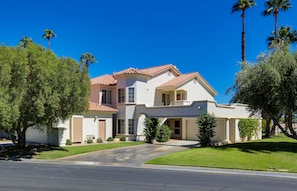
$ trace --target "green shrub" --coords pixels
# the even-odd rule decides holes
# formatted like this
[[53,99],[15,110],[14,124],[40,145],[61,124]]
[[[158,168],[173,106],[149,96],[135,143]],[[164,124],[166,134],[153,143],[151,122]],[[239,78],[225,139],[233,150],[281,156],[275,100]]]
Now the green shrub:
[[239,134],[242,141],[244,141],[247,137],[247,140],[250,140],[255,134],[258,129],[258,121],[254,119],[240,119],[239,124],[238,122]]
[[89,144],[92,144],[93,142],[93,138],[92,137],[88,137],[86,142]]
[[103,143],[103,142],[102,138],[97,137],[99,138],[96,139],[96,143]]
[[170,138],[172,132],[168,126],[164,124],[159,126],[158,126],[156,134],[156,141],[161,142],[167,142]]
[[211,138],[214,137],[215,133],[214,129],[216,126],[216,121],[214,116],[210,114],[205,114],[201,116],[200,115],[197,119],[197,122],[199,130],[199,134],[197,136],[199,141],[201,145],[202,146],[206,146],[211,144]]
[[66,145],[72,145],[72,143],[70,139],[66,139]]
[[113,141],[115,139],[112,137],[108,137],[107,141]]
[[157,127],[159,126],[159,122],[158,119],[154,118],[146,117],[145,121],[144,122],[145,127],[144,130],[144,135],[146,138],[146,142],[149,143],[153,143],[153,141],[156,137]]
[[120,141],[126,141],[126,137],[122,136],[121,138],[120,136]]

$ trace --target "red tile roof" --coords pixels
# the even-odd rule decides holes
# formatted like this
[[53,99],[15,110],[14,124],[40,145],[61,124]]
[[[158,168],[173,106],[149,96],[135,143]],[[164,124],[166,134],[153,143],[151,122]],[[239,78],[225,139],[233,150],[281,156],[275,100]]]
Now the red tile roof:
[[89,111],[94,111],[107,112],[111,112],[116,113],[118,110],[114,108],[109,107],[97,104],[98,103],[90,102],[89,100]]
[[178,76],[175,78],[164,83],[157,87],[158,88],[175,88],[184,83],[185,83],[194,78],[196,78],[204,88],[210,92],[213,96],[217,94],[216,90],[212,87],[210,85],[198,72],[192,72],[194,73],[183,74],[185,75]]
[[141,75],[148,75],[148,74],[137,69],[133,68],[131,68],[118,72],[114,73],[113,76],[117,76],[129,74],[134,75],[138,75],[136,74]]
[[106,75],[101,76],[94,78],[91,79],[91,84],[94,85],[98,84],[103,85],[115,85],[117,82],[115,78],[111,75],[106,74]]
[[157,87],[163,88],[164,87],[176,87],[182,84],[195,77],[198,77],[198,73],[196,72],[193,73],[185,74],[177,77],[171,80],[164,83]]
[[171,64],[167,64],[165,65],[159,66],[143,69],[140,70],[140,71],[152,76],[156,75],[165,71],[169,69],[173,70],[177,75],[181,75],[181,74],[175,66]]

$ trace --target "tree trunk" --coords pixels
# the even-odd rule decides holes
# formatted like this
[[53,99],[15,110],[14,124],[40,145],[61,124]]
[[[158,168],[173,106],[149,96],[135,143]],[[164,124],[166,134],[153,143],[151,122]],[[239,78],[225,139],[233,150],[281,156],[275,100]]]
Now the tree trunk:
[[243,65],[246,59],[246,52],[245,54],[246,46],[246,39],[245,32],[244,17],[244,10],[243,8],[241,17],[242,19],[242,60],[243,64],[242,62]]
[[265,138],[267,138],[271,137],[271,133],[270,128],[271,118],[266,118],[265,121],[266,119],[265,133]]
[[22,124],[22,126],[20,122],[18,124],[17,130],[16,128],[17,134],[17,148],[18,148],[22,149],[26,147],[26,131],[28,128],[29,127],[25,124],[26,125]]
[[275,136],[276,132],[275,133],[276,129],[276,124],[273,124],[272,129],[271,127],[270,135],[271,137]]
[[279,123],[278,120],[274,119],[273,120],[274,122],[286,136],[297,140],[296,132],[294,136],[294,134],[290,134],[286,131],[285,130]]
[[288,127],[292,136],[295,137],[297,137],[297,135],[293,128],[292,120],[293,118],[292,113],[291,113],[287,115],[288,125]]

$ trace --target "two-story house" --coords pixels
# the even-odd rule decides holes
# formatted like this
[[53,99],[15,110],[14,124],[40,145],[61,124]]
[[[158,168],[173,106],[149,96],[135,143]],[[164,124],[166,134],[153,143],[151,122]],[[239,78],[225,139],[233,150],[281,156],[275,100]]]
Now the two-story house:
[[[89,111],[82,115],[77,115],[73,116],[67,121],[56,124],[54,129],[50,134],[48,131],[38,132],[32,129],[28,131],[27,136],[29,141],[38,142],[45,142],[60,145],[65,144],[67,139],[74,143],[84,142],[90,137],[106,140],[108,137],[125,136],[127,140],[144,140],[143,132],[144,128],[144,121],[147,116],[158,118],[161,122],[169,126],[172,131],[171,138],[176,139],[193,140],[197,140],[198,128],[196,121],[198,116],[207,112],[215,115],[217,122],[216,133],[214,140],[219,141],[234,142],[240,142],[238,123],[241,118],[250,118],[250,113],[247,109],[247,106],[242,104],[222,105],[217,104],[214,97],[217,93],[211,85],[197,72],[183,74],[172,64],[142,69],[131,68],[118,72],[101,76],[91,79],[91,85],[90,106]],[[254,138],[255,139],[261,138],[261,128]]]
[[[250,118],[250,113],[247,109],[246,105],[239,104],[227,105],[219,105],[215,102],[214,97],[217,93],[203,77],[197,72],[182,74],[173,64],[168,64],[160,66],[143,69],[139,69],[131,68],[109,75],[100,76],[91,80],[92,84],[90,101],[103,105],[117,109],[118,111],[114,117],[113,136],[125,136],[130,140],[143,140],[144,120],[146,116],[154,117],[159,119],[161,123],[165,123],[171,128],[172,132],[171,138],[190,140],[197,140],[198,128],[196,123],[198,115],[208,112],[215,115],[217,120],[216,135],[215,139],[219,141],[236,142],[240,141],[238,126],[239,118]],[[261,130],[259,130],[259,137],[261,137]]]

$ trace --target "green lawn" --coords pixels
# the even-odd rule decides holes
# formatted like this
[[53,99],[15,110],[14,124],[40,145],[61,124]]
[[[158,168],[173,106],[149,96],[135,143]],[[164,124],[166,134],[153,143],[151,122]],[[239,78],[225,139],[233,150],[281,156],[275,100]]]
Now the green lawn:
[[33,158],[38,159],[55,159],[70,156],[74,155],[79,154],[90,152],[103,150],[117,148],[122,147],[139,145],[145,143],[143,142],[119,142],[117,143],[112,143],[92,144],[88,145],[72,146],[58,147],[54,148],[50,148],[50,150],[46,151],[39,152],[34,155]]
[[211,167],[220,168],[253,170],[272,171],[280,171],[297,172],[297,141],[286,137],[283,135],[277,136],[277,137],[250,142],[233,144],[216,147],[195,148],[163,156],[146,162],[146,164],[175,165],[188,166]]

